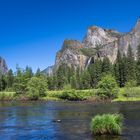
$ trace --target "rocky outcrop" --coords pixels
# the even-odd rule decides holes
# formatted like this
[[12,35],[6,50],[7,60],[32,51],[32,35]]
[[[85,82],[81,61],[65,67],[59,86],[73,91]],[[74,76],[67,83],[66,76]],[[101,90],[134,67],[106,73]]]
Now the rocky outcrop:
[[60,65],[65,64],[76,69],[78,67],[84,68],[86,61],[87,57],[86,56],[82,54],[81,49],[83,48],[83,44],[78,41],[74,40],[65,40],[63,44],[62,49],[57,53],[56,58],[55,65],[54,69],[57,70]]
[[127,56],[127,52],[129,45],[132,47],[135,57],[136,57],[137,49],[137,47],[140,43],[140,20],[139,18],[136,24],[133,29],[129,32],[124,34],[125,33],[120,33],[114,30],[106,29],[101,28],[96,26],[92,26],[88,28],[86,36],[84,38],[82,43],[78,42],[80,41],[72,40],[65,40],[63,44],[62,49],[57,53],[54,68],[53,66],[53,71],[55,72],[61,64],[67,64],[68,66],[76,68],[79,67],[83,69],[87,67],[87,65],[89,65],[91,60],[92,60],[90,55],[90,57],[82,53],[81,49],[86,48],[92,48],[96,50],[95,52],[96,52],[94,56],[92,56],[94,60],[95,59],[99,59],[97,58],[103,59],[104,57],[108,57],[111,62],[114,63],[116,59],[118,50],[119,49],[122,54],[126,54]]
[[114,30],[111,30],[103,29],[99,27],[95,26],[92,26],[88,28],[87,34],[84,39],[83,41],[84,45],[84,47],[89,47],[96,48],[98,46],[102,46],[110,43],[116,41],[114,40],[118,40],[118,39],[121,35],[122,34]]
[[5,60],[1,57],[0,58],[0,73],[2,74],[6,74],[8,71],[8,67]]

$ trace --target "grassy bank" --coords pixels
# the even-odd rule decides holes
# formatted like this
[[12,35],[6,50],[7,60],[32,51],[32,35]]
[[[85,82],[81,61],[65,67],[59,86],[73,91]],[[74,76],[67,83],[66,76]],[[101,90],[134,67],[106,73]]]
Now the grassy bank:
[[118,97],[113,100],[114,101],[140,101],[140,87],[128,87],[124,88],[120,88],[119,90]]
[[91,89],[93,90],[69,90],[53,91],[48,91],[45,98],[44,96],[42,99],[49,100],[65,100],[76,101],[80,101],[87,100],[91,98],[96,96],[96,89]]
[[4,92],[0,92],[0,101],[6,100],[5,101],[11,100],[15,100],[16,98],[16,93],[14,92],[8,92],[2,91]]
[[[46,95],[45,97],[41,97],[38,99],[48,100],[52,100],[56,101],[61,100],[80,101],[85,101],[83,100],[92,101],[94,102],[95,100],[98,101],[99,97],[98,95],[97,97],[97,89],[91,89],[89,90],[69,90],[53,91],[47,91]],[[125,88],[120,88],[119,91],[117,98],[116,98],[112,100],[113,102],[118,101],[140,101],[140,87],[130,87]],[[26,94],[24,95],[18,95],[14,92],[10,92],[2,91],[4,92],[0,92],[0,100],[28,100],[28,98]]]

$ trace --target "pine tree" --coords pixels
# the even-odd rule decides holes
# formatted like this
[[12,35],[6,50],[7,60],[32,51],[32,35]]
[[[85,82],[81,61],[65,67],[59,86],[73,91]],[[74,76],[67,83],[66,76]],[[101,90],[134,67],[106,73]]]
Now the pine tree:
[[57,76],[57,88],[59,89],[63,89],[64,85],[67,84],[67,80],[65,76],[65,70],[64,65],[63,65],[59,66],[59,67],[56,74]]
[[81,80],[82,89],[90,89],[91,85],[90,87],[90,80],[91,82],[90,78],[91,78],[89,73],[88,70],[86,70],[82,73]]
[[12,88],[13,87],[14,79],[14,75],[12,70],[10,69],[7,74],[6,77],[7,84],[7,88]]
[[134,57],[134,54],[133,54],[131,46],[129,44],[127,55],[126,69],[127,73],[126,77],[126,81],[128,82],[132,80],[136,80],[136,72],[135,68],[136,68]]
[[105,57],[103,60],[102,65],[102,71],[104,74],[108,74],[112,72],[112,69],[110,61],[108,58],[109,57]]
[[92,81],[90,81],[92,89],[93,88],[95,88],[100,80],[101,80],[102,72],[102,61],[100,60],[96,60],[94,64],[90,65],[88,69],[89,72],[91,77],[90,80]]
[[117,82],[120,87],[123,87],[125,85],[126,79],[126,59],[125,54],[122,58],[122,56],[119,50],[118,49],[117,57],[116,61],[114,65],[114,74]]
[[137,80],[137,85],[140,85],[140,45],[138,45],[137,50],[137,60],[136,69],[137,71],[136,70]]
[[77,89],[77,84],[76,75],[74,74],[71,78],[71,82],[70,82],[72,90],[73,89]]
[[76,81],[77,89],[82,89],[81,79],[81,75],[82,71],[79,66],[76,70]]
[[5,90],[7,85],[6,81],[6,77],[1,73],[0,74],[0,91],[1,91]]
[[38,68],[35,74],[36,77],[40,77],[41,75],[41,70]]

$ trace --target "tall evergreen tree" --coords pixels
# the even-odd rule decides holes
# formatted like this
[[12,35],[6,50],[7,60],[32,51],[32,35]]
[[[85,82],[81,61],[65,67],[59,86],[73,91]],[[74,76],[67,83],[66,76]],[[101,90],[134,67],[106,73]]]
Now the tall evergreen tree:
[[117,57],[116,61],[114,65],[114,72],[116,80],[119,86],[122,87],[125,85],[126,79],[126,73],[125,75],[126,72],[126,68],[125,70],[126,64],[125,66],[126,62],[126,57],[124,56],[123,58],[122,56],[119,50],[118,49]]
[[76,81],[77,89],[81,89],[82,87],[81,81],[81,77],[82,71],[80,67],[79,66],[76,70]]
[[5,74],[4,76],[1,72],[0,74],[0,91],[1,91],[5,90],[7,85],[6,80]]
[[90,74],[90,78],[91,76],[90,80],[92,81],[90,81],[92,89],[93,88],[95,88],[100,80],[101,80],[102,72],[102,61],[100,60],[96,60],[94,64],[90,65],[88,69]]
[[126,79],[127,82],[132,80],[136,80],[136,68],[135,70],[136,66],[134,58],[134,54],[133,54],[131,46],[129,44],[127,55],[126,69],[127,72]]
[[74,74],[71,78],[71,84],[70,82],[71,85],[72,90],[73,89],[77,89],[77,84],[76,75]]
[[40,77],[41,75],[41,70],[38,68],[35,74],[36,77]]
[[88,70],[85,70],[82,74],[81,79],[81,83],[82,89],[90,89],[91,88],[90,83],[91,80],[89,79],[91,78]]
[[140,43],[137,48],[137,58],[136,69],[137,71],[136,70],[137,81],[137,85],[140,85]]
[[106,57],[103,59],[102,66],[102,71],[104,74],[108,74],[112,72],[112,67],[110,61],[108,57]]
[[56,73],[57,77],[57,88],[59,89],[63,89],[64,85],[67,84],[67,80],[65,76],[65,69],[64,65],[63,65],[59,66],[59,67],[57,71],[57,75]]
[[6,77],[7,84],[7,88],[12,88],[13,87],[14,79],[14,75],[12,70],[10,69],[7,74]]

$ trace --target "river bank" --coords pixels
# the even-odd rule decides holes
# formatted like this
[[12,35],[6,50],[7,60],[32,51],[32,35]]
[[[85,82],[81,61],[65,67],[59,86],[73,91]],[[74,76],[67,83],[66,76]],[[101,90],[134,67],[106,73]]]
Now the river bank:
[[[72,101],[93,102],[115,102],[122,101],[120,102],[131,101],[140,101],[140,87],[133,87],[129,88],[120,88],[118,92],[118,96],[117,97],[113,99],[103,100],[98,96],[97,95],[98,89],[80,90],[67,90],[51,91],[47,91],[46,96],[44,97],[39,97],[38,101],[39,100],[52,101]],[[2,91],[4,92],[0,92],[0,101],[11,101],[13,100],[26,101],[30,100],[28,96],[25,94],[17,94],[14,92],[10,92]]]

